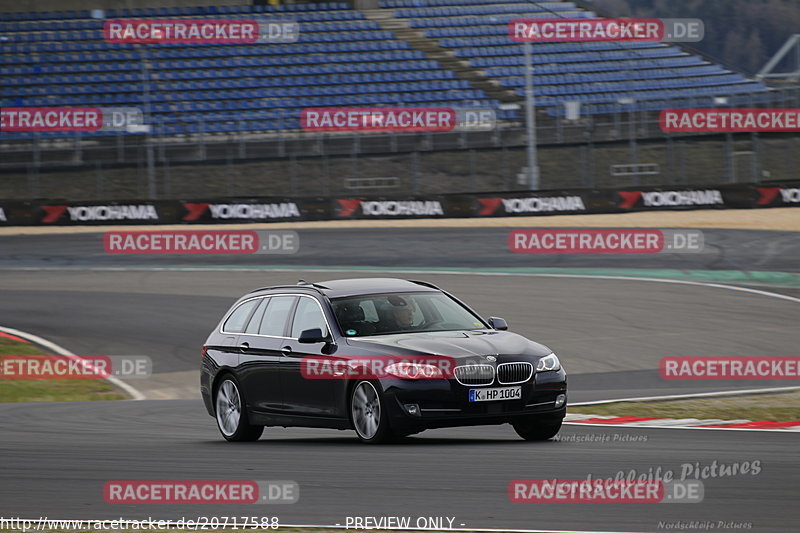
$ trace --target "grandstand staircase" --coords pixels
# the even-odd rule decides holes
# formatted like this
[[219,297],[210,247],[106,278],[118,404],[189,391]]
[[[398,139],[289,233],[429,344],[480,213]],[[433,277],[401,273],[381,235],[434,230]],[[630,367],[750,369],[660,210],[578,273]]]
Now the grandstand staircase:
[[451,51],[441,47],[436,39],[426,37],[421,30],[410,27],[407,21],[394,16],[392,11],[388,9],[361,9],[360,11],[370,20],[378,22],[383,30],[393,32],[396,37],[409,43],[411,47],[424,53],[428,59],[437,61],[444,68],[451,70],[460,79],[467,81],[476,89],[483,90],[490,99],[494,99],[504,103],[519,103],[520,99],[514,91],[503,87],[496,81],[489,78],[480,70],[469,65],[468,61],[459,58]]

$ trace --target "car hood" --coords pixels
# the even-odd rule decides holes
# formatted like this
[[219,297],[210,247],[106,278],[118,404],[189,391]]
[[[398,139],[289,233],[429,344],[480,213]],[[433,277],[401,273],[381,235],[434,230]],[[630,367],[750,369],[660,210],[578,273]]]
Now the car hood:
[[469,357],[491,355],[527,355],[541,358],[553,352],[549,348],[517,334],[505,331],[447,331],[439,332],[409,333],[405,334],[352,338],[346,339],[349,345],[363,349],[372,350],[377,354],[398,355],[441,355],[453,357]]

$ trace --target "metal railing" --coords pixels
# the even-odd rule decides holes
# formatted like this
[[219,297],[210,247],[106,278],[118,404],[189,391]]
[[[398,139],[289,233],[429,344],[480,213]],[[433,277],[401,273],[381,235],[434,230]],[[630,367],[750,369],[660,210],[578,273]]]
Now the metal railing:
[[[205,133],[202,124],[198,134],[185,136],[165,135],[163,123],[155,123],[151,135],[117,134],[110,137],[82,137],[79,133],[64,139],[37,138],[19,142],[0,135],[0,199],[54,198],[108,200],[142,198],[327,195],[346,194],[414,194],[525,189],[525,128],[521,122],[505,121],[492,132],[392,133],[373,134],[301,132],[297,131]],[[787,134],[673,135],[660,131],[657,111],[647,111],[620,105],[616,112],[602,115],[586,114],[574,122],[541,110],[537,124],[542,189],[639,185],[678,185],[747,182],[796,178],[800,162],[800,136]],[[790,88],[730,100],[727,106],[800,108],[800,88]],[[664,102],[664,107],[709,107],[707,99]],[[152,167],[148,170],[148,153],[152,155]]]

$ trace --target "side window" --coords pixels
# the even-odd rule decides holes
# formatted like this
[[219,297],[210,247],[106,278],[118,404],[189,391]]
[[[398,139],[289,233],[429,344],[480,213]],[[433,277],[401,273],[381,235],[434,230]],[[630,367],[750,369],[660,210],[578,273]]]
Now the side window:
[[288,320],[289,312],[296,298],[293,296],[276,296],[271,298],[267,306],[260,325],[259,334],[275,336],[283,336],[286,324]]
[[241,333],[244,329],[246,322],[252,311],[259,302],[258,298],[246,302],[238,306],[228,318],[223,325],[223,331],[233,333]]
[[259,330],[263,317],[264,313],[269,301],[269,298],[262,298],[258,306],[252,316],[245,330],[245,333],[250,334],[257,334]]
[[328,334],[326,323],[320,307],[314,299],[306,297],[301,297],[296,309],[292,325],[291,333],[291,337],[298,338],[301,332],[305,330],[317,328],[321,329],[324,336]]

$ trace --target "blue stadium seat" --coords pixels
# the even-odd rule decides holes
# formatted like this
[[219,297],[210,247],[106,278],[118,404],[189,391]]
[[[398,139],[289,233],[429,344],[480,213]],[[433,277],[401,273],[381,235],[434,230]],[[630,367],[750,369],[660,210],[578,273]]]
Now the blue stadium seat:
[[[107,17],[249,17],[294,20],[304,24],[299,42],[288,44],[211,45],[179,44],[143,47],[147,54],[151,109],[165,134],[197,133],[202,126],[207,132],[228,133],[242,129],[260,131],[298,127],[299,110],[308,106],[381,105],[500,105],[446,69],[341,1],[318,4],[211,6],[106,10]],[[87,11],[0,14],[0,31],[14,37],[0,52],[0,75],[4,77],[0,105],[48,105],[56,98],[65,105],[143,105],[144,91],[139,53],[127,44],[105,43],[101,36],[102,20],[93,20]],[[754,93],[767,91],[765,86],[671,46],[654,43],[551,43],[534,45],[535,89],[541,104],[556,114],[564,99],[577,99],[593,107],[591,113],[613,108],[621,94],[634,95],[644,105],[658,106],[664,99],[682,95],[706,99],[716,95],[742,95],[754,102]],[[533,5],[526,0],[381,0],[381,5],[445,46],[519,95],[524,87],[521,47],[507,39],[507,22],[519,16],[560,17],[595,17],[570,2],[553,1]],[[497,112],[502,119],[520,118],[517,111],[506,110]],[[72,135],[52,131],[47,138]],[[31,54],[39,54],[40,60],[31,64]],[[59,41],[53,40],[53,31],[60,32]]]

